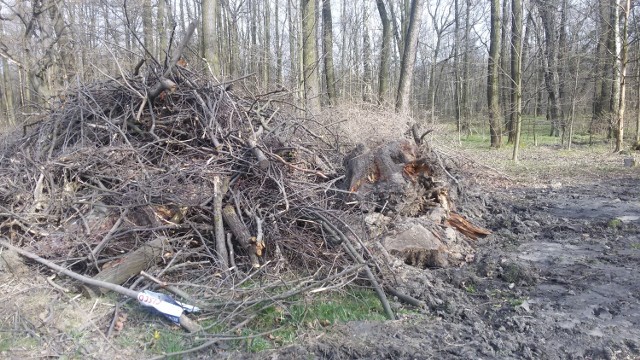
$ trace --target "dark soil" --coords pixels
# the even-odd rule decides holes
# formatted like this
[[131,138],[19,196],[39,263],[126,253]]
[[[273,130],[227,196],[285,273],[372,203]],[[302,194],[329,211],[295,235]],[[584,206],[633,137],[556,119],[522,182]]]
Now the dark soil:
[[[400,312],[400,320],[384,322],[353,322],[337,326],[298,344],[270,352],[252,354],[252,358],[305,359],[313,358],[344,359],[374,358],[400,359],[640,359],[640,180],[627,174],[623,177],[600,179],[574,186],[519,187],[507,190],[485,188],[474,196],[481,199],[488,211],[478,221],[495,232],[479,243],[475,262],[462,268],[431,270],[405,268],[400,280],[399,289],[429,304],[427,309]],[[226,354],[246,358],[247,354]]]

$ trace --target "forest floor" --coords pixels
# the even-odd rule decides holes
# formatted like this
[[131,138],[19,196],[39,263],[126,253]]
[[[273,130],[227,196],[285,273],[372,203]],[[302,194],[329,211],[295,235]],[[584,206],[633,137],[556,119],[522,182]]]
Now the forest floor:
[[[407,267],[403,290],[429,304],[428,309],[400,312],[400,319],[392,321],[355,321],[314,330],[298,336],[298,342],[277,349],[254,353],[218,348],[192,354],[191,358],[225,358],[288,359],[326,358],[331,359],[383,358],[390,359],[508,359],[640,359],[640,169],[623,167],[623,155],[614,155],[605,147],[579,147],[569,150],[549,145],[523,149],[520,164],[508,161],[510,149],[496,150],[445,143],[436,145],[462,164],[467,180],[466,195],[481,205],[461,209],[479,224],[492,230],[494,234],[478,242],[476,260],[463,268],[422,270]],[[113,311],[113,299],[87,300],[52,287],[42,273],[17,265],[9,271],[0,271],[0,358],[62,357],[67,358],[147,358],[153,353],[140,353],[170,333],[161,332],[166,323],[159,321],[136,329],[139,334],[106,340],[104,327]],[[169,347],[152,352],[182,350]]]

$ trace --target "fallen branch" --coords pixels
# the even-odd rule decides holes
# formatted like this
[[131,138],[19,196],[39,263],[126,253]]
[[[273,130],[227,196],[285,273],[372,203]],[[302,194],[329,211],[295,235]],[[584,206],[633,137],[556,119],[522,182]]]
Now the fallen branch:
[[413,297],[400,292],[396,289],[394,287],[388,286],[384,289],[392,295],[396,297],[401,301],[410,305],[420,308],[426,308],[426,303]]
[[[87,285],[103,288],[134,299],[138,298],[139,294],[138,292],[118,285],[90,278],[74,272],[40,257],[37,255],[12,245],[4,238],[0,238],[0,244],[6,248],[12,250],[25,257],[33,260],[37,262],[83,283]],[[200,331],[201,327],[190,319],[183,313],[180,317],[180,325],[190,332]]]
[[213,207],[214,215],[213,217],[215,234],[216,248],[218,258],[221,270],[226,273],[229,269],[229,254],[226,245],[225,233],[224,231],[222,213],[222,205],[224,194],[226,193],[228,186],[228,182],[227,182],[216,175],[213,179],[214,194]]
[[[145,244],[116,262],[119,262],[111,267],[104,269],[95,275],[93,279],[114,284],[122,284],[132,277],[137,275],[142,271],[147,269],[158,261],[162,256],[164,251],[170,249],[170,247],[166,238],[159,238]],[[90,296],[101,295],[106,292],[103,288],[92,289],[86,286],[84,288],[86,294]]]

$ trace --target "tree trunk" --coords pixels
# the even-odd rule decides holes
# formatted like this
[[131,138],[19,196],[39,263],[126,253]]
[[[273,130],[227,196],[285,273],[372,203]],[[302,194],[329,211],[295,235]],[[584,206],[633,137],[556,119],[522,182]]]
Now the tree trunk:
[[51,10],[51,16],[54,22],[54,29],[57,39],[57,48],[60,57],[59,66],[62,70],[62,76],[58,77],[57,82],[63,86],[69,86],[69,81],[74,74],[74,70],[72,52],[72,43],[68,33],[68,24],[66,24],[60,7],[63,3],[54,3],[51,4],[50,12]]
[[412,0],[412,4],[411,8],[410,17],[403,55],[398,88],[396,99],[396,112],[405,114],[409,112],[410,93],[417,50],[417,42],[421,21],[423,4],[423,0]]
[[218,10],[218,0],[202,0],[202,33],[203,39],[202,43],[203,47],[203,57],[207,62],[214,76],[220,76],[220,63],[217,48],[217,42],[218,36],[216,26],[216,14]]
[[460,106],[461,102],[460,75],[460,60],[459,56],[460,42],[460,0],[454,0],[454,55],[454,77],[453,81],[454,85],[454,106],[455,118],[458,135],[458,141],[461,141],[461,132],[462,128],[461,117],[461,110]]
[[[401,33],[401,29],[398,23],[395,10],[393,1],[389,1],[388,4],[390,13],[390,17],[392,22],[393,28],[393,34],[396,41],[397,51],[398,56],[402,59],[404,48],[404,38],[406,37],[406,33]],[[394,55],[396,54],[394,51]]]
[[558,76],[559,80],[558,87],[558,93],[561,119],[560,117],[558,124],[558,129],[561,135],[561,145],[565,143],[566,122],[567,106],[566,102],[567,94],[565,82],[568,81],[567,76],[567,57],[566,55],[569,51],[569,47],[567,43],[567,29],[568,5],[568,0],[562,0],[561,20],[560,21],[558,43],[558,58],[557,62],[558,66]]
[[611,110],[609,118],[609,137],[614,136],[614,131],[617,138],[617,128],[616,124],[619,119],[621,92],[621,67],[619,59],[619,40],[620,36],[619,29],[620,22],[618,0],[609,0],[610,10],[610,22],[611,26],[609,54],[612,64]]
[[558,49],[555,18],[553,10],[555,10],[552,4],[538,0],[538,7],[541,20],[543,24],[545,36],[545,67],[545,83],[549,105],[547,113],[548,118],[552,126],[550,136],[559,136],[559,122],[562,115],[561,106],[561,101],[559,91],[558,56]]
[[264,27],[263,31],[264,35],[264,40],[262,54],[262,80],[263,84],[262,85],[264,89],[268,89],[271,83],[271,46],[271,13],[270,2],[264,2],[264,9],[263,13],[264,19]]
[[429,80],[427,94],[427,107],[430,112],[431,122],[434,123],[435,121],[435,109],[436,85],[436,81],[437,59],[438,59],[441,41],[441,36],[438,32],[436,35],[436,44],[434,50],[432,54],[431,66],[429,68]]
[[328,100],[330,105],[336,105],[337,101],[336,83],[333,60],[333,36],[332,25],[331,0],[322,0],[323,37],[322,35],[324,54],[324,72],[327,89]]
[[[3,88],[3,97],[5,105],[6,115],[6,123],[10,126],[15,125],[15,117],[13,101],[13,87],[11,74],[9,66],[9,62],[7,61],[6,57],[2,57]],[[4,22],[0,21],[0,34],[5,35]]]
[[462,127],[461,131],[466,134],[469,134],[470,130],[470,125],[469,92],[470,70],[469,61],[470,63],[471,41],[471,16],[470,11],[472,0],[465,0],[465,19],[464,42],[462,77],[460,104],[462,115]]
[[362,77],[363,85],[363,89],[362,98],[364,102],[372,102],[372,95],[373,91],[372,86],[372,80],[373,76],[372,71],[372,53],[369,32],[368,26],[366,24],[368,21],[368,17],[366,11],[363,20],[364,24],[363,29],[363,79]]
[[621,8],[622,8],[622,32],[620,35],[621,39],[620,64],[620,90],[619,103],[617,117],[617,122],[616,143],[615,152],[619,152],[623,150],[624,132],[624,120],[626,93],[626,87],[627,75],[626,77],[628,54],[628,23],[631,6],[631,0],[623,0]]
[[[635,144],[637,147],[640,143],[640,64],[636,64],[636,77],[637,81],[636,90],[637,94],[636,105],[636,123]],[[637,42],[637,50],[640,54],[640,42]]]
[[518,162],[518,154],[520,142],[521,124],[522,90],[521,78],[522,60],[522,41],[523,21],[522,0],[512,0],[512,10],[511,63],[511,76],[513,83],[513,89],[511,95],[512,113],[510,114],[514,132],[513,141],[514,146],[512,160]]
[[[297,41],[296,34],[298,33],[296,30],[296,22],[294,22],[297,17],[294,17],[293,12],[294,5],[292,0],[288,0],[287,13],[287,18],[289,29],[289,44],[290,74],[289,81],[291,87],[295,89],[299,87],[298,79],[300,71],[298,66],[299,62],[299,58],[297,46]],[[293,94],[298,101],[300,99],[297,92]]]
[[510,0],[502,0],[501,22],[500,73],[500,104],[502,104],[502,117],[504,120],[505,131],[507,135],[507,144],[513,144],[515,127],[511,120],[511,115],[513,112],[512,104],[510,100],[510,97],[513,90],[513,80],[510,76],[510,50],[513,45],[510,41],[509,36],[510,27],[509,26],[509,21],[511,14],[509,10]]
[[314,114],[320,112],[319,81],[317,68],[316,37],[316,28],[315,13],[316,11],[315,0],[301,0],[302,38],[302,53],[303,73],[304,93],[306,104],[306,110]]
[[144,46],[147,52],[146,56],[155,56],[156,52],[155,51],[153,35],[153,19],[151,4],[151,0],[143,0],[143,28]]
[[499,0],[491,0],[491,17],[490,40],[489,58],[488,63],[487,92],[488,110],[489,114],[490,140],[491,147],[498,148],[501,146],[501,120],[500,122],[501,113],[499,101],[500,94],[499,87],[499,69],[500,61],[499,57],[500,43],[500,4]]
[[165,0],[158,0],[157,17],[156,22],[156,26],[158,34],[157,56],[159,61],[170,56],[164,53],[168,50],[167,42],[167,38],[166,5]]
[[279,87],[283,85],[283,49],[280,35],[280,31],[284,31],[284,29],[281,29],[280,23],[279,18],[280,20],[279,13],[280,9],[279,5],[280,1],[275,1],[275,17],[274,21],[276,27],[274,36],[275,36],[276,62],[276,85]]
[[386,103],[386,95],[389,91],[390,75],[391,43],[391,34],[392,36],[391,22],[387,13],[384,2],[383,0],[377,0],[376,3],[382,24],[382,40],[380,54],[380,66],[378,80],[378,102],[383,105]]
[[606,122],[608,131],[607,136],[610,138],[612,134],[612,127],[611,122],[613,107],[612,94],[613,86],[612,82],[616,59],[617,55],[612,55],[612,51],[614,51],[615,43],[613,36],[613,29],[611,25],[611,7],[608,0],[598,1],[599,7],[600,41],[598,45],[601,50],[598,56],[601,64],[599,78],[600,76],[600,86],[599,95],[596,100],[595,105],[597,107],[594,118],[595,122]]

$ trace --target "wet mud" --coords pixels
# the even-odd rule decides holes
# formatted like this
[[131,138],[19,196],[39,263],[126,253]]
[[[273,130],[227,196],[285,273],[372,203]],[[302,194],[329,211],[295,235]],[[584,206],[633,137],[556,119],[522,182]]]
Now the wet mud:
[[[576,359],[640,359],[640,179],[628,176],[582,183],[574,186],[557,185],[503,189],[476,189],[473,195],[486,211],[475,219],[495,233],[478,243],[475,262],[461,268],[421,270],[405,266],[398,278],[400,290],[425,302],[428,308],[399,310],[400,320],[382,322],[353,322],[336,326],[323,333],[307,337],[297,344],[269,352],[253,354],[252,358],[286,359],[311,358],[340,359]],[[481,213],[477,209],[469,208],[467,214]]]

